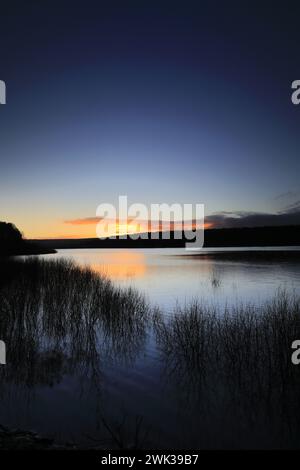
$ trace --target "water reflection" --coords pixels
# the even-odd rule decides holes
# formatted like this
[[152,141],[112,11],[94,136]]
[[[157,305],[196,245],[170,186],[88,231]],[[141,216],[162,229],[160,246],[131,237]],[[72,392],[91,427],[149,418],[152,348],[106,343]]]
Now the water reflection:
[[55,262],[51,263],[33,260],[1,263],[1,273],[9,273],[8,277],[1,276],[0,293],[0,337],[7,343],[7,366],[0,368],[2,392],[6,383],[21,384],[29,388],[39,385],[52,386],[59,383],[64,375],[79,375],[91,378],[98,387],[101,382],[102,363],[106,359],[127,362],[133,361],[144,345],[148,318],[148,308],[142,296],[132,289],[115,288],[108,279],[97,276],[91,271],[78,268],[69,262]]
[[280,286],[285,286],[300,291],[300,280],[299,257],[294,259],[291,255],[287,260],[274,255],[270,260],[265,256],[250,256],[238,250],[233,253],[214,251],[207,249],[207,253],[200,256],[187,256],[185,251],[181,249],[149,249],[141,250],[135,249],[129,250],[115,249],[94,249],[88,250],[80,249],[78,250],[60,250],[54,255],[47,255],[46,259],[55,259],[68,258],[83,266],[90,266],[99,273],[105,273],[117,284],[123,286],[132,286],[147,294],[150,301],[169,311],[173,309],[177,301],[182,304],[198,298],[224,306],[228,304],[234,304],[239,301],[246,302],[250,301],[259,304],[272,297]]
[[106,276],[113,280],[131,279],[145,276],[147,267],[143,252],[136,252],[130,251],[119,250],[104,253],[99,260],[92,262],[90,266],[94,271]]

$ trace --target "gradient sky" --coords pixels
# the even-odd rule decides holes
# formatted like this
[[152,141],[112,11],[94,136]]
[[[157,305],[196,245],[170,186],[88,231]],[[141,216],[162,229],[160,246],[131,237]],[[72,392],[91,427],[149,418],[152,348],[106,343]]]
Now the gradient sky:
[[300,78],[299,46],[300,42],[299,8],[282,2],[281,7],[271,2],[206,2],[128,1],[94,2],[87,0],[79,3],[72,1],[15,2],[1,7],[0,52],[0,79],[5,80],[7,88],[7,105],[0,105],[0,220],[14,222],[28,237],[95,236],[95,230],[92,224],[71,224],[66,221],[95,217],[97,205],[104,202],[116,203],[119,195],[127,194],[130,203],[204,203],[207,219],[222,221],[228,218],[275,217],[298,217],[300,212],[299,158],[300,144],[300,107],[291,104],[291,82]]

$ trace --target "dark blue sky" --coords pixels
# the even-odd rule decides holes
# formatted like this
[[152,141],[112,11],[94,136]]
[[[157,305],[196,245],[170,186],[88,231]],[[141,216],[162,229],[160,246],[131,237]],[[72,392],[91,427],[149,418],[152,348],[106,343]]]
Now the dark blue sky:
[[29,236],[84,235],[91,227],[64,225],[64,220],[93,217],[100,202],[116,202],[119,194],[127,194],[131,203],[182,202],[204,203],[207,216],[220,222],[229,212],[242,217],[261,213],[287,216],[292,213],[293,221],[300,208],[299,165],[300,137],[300,108],[291,103],[291,81],[300,78],[299,46],[300,42],[300,8],[291,2],[274,6],[273,2],[195,2],[153,1],[87,2],[12,2],[1,8],[0,53],[0,78],[7,84],[7,104],[0,107],[0,219],[13,221]]

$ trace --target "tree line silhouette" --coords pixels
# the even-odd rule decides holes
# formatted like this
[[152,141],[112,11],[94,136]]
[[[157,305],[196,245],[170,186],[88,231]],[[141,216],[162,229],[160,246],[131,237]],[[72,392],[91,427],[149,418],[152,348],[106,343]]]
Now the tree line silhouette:
[[0,221],[0,256],[4,256],[32,254],[40,254],[44,253],[55,252],[55,250],[39,246],[39,244],[28,241],[24,239],[22,234],[18,228],[12,223]]

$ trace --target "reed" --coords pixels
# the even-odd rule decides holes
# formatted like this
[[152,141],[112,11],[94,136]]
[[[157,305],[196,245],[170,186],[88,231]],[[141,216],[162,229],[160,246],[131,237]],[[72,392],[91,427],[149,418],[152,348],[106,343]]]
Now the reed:
[[110,280],[93,272],[87,268],[81,268],[67,260],[53,261],[30,258],[5,261],[0,265],[0,337],[7,344],[7,366],[1,369],[1,374],[5,374],[6,380],[33,385],[39,383],[51,383],[59,381],[62,374],[68,372],[73,373],[78,372],[95,375],[95,380],[99,379],[103,359],[108,356],[120,361],[132,361],[145,342],[149,310],[143,296],[133,289],[121,289],[113,285]]

